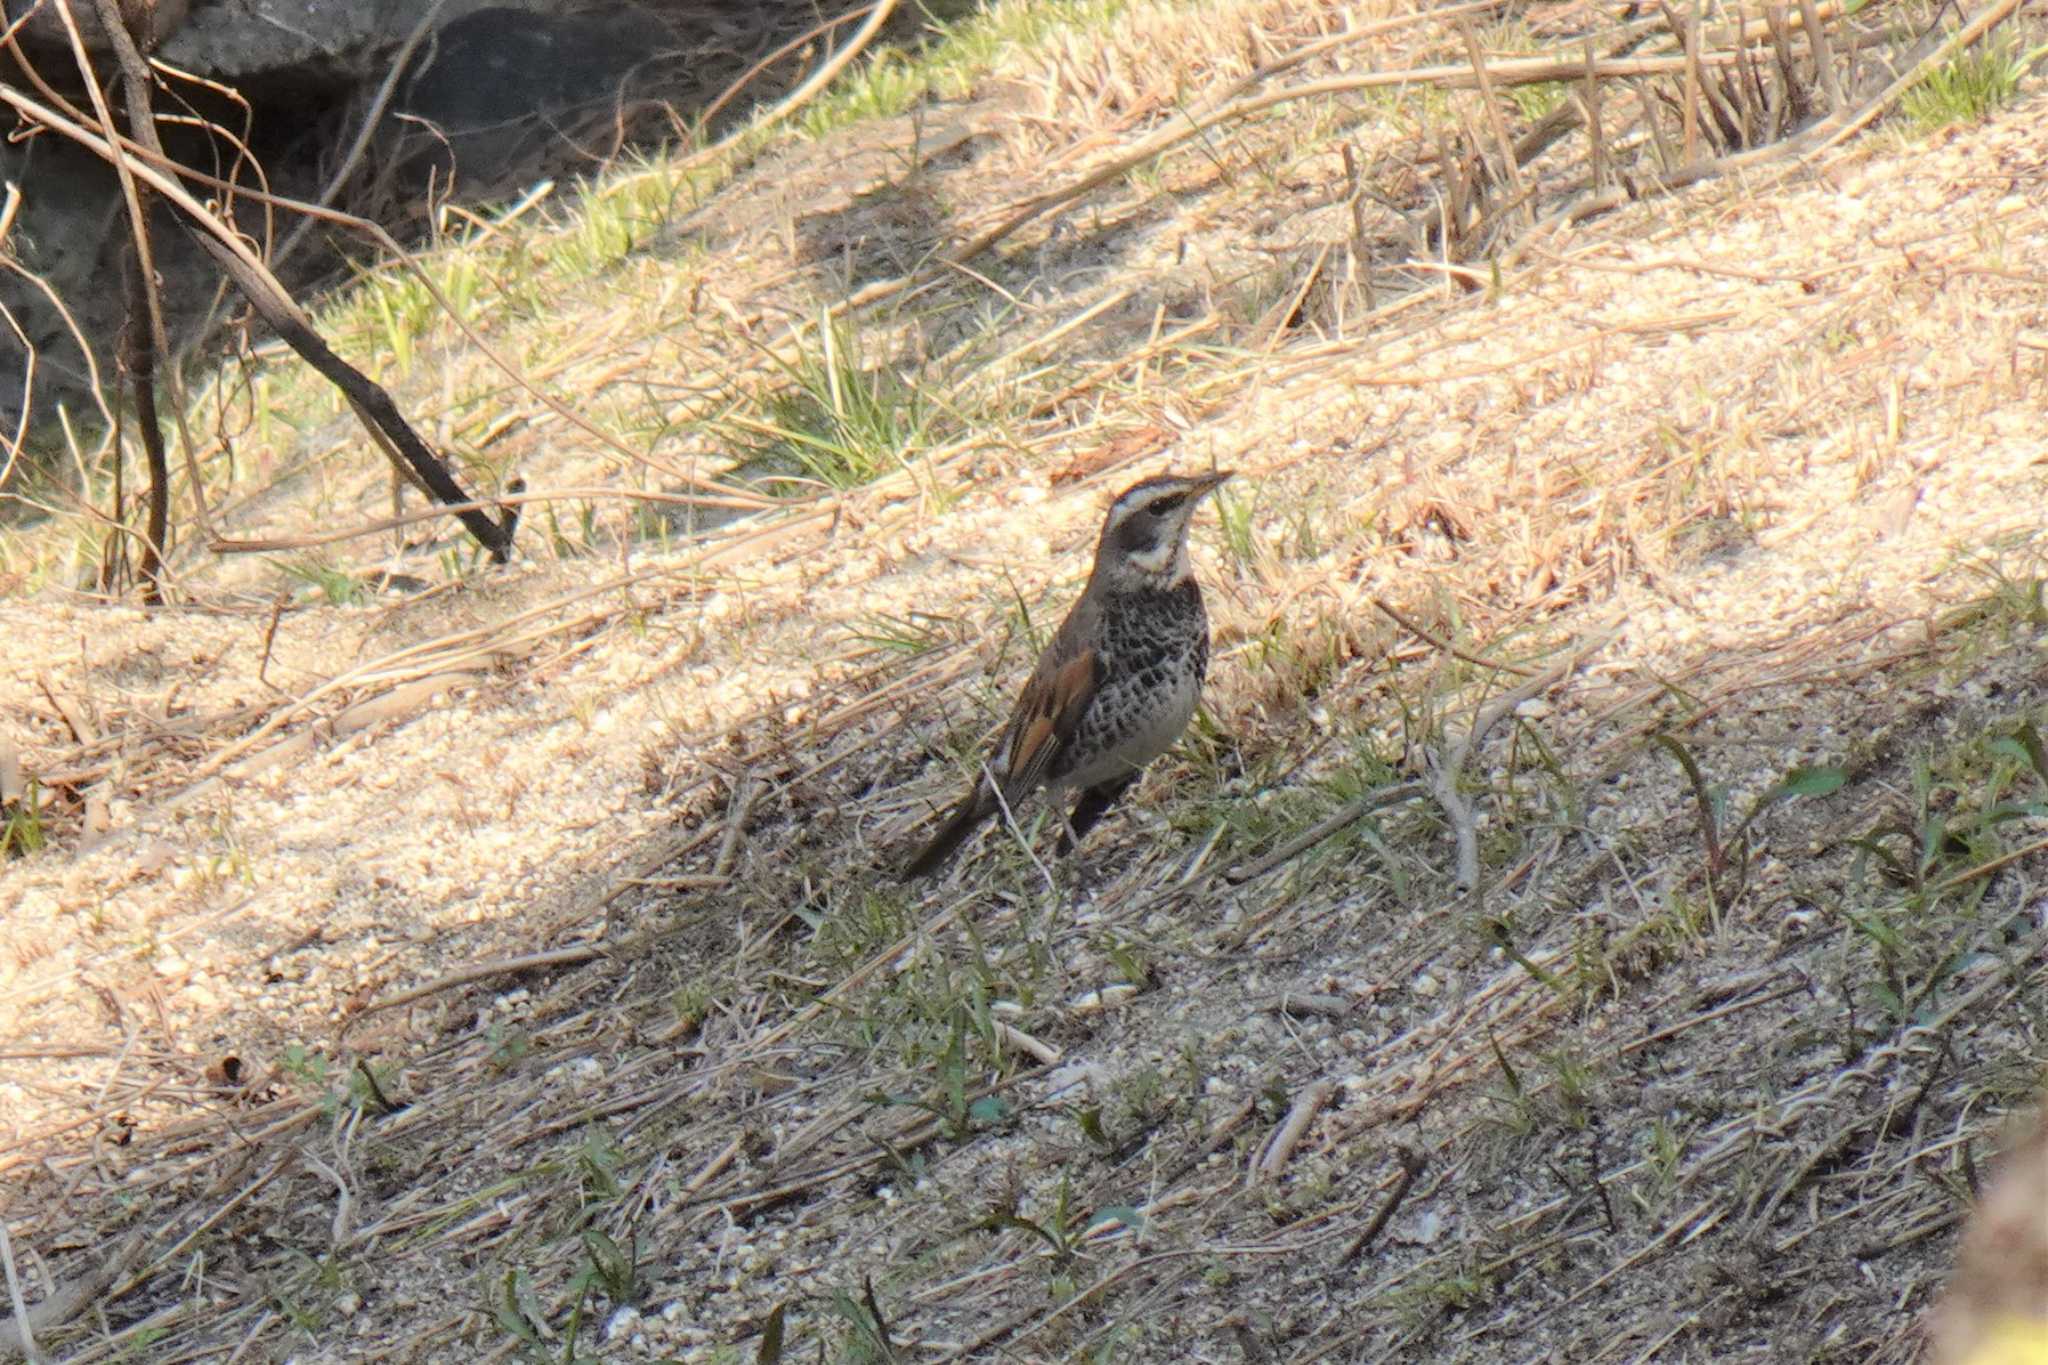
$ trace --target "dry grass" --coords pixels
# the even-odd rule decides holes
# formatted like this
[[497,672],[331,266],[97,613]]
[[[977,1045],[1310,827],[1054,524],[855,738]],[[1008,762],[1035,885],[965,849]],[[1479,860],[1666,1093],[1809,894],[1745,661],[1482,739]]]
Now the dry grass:
[[[802,1359],[1912,1358],[1992,1133],[2040,1082],[2048,957],[2041,412],[2042,100],[1936,135],[1896,129],[1577,222],[1592,150],[1561,141],[1524,164],[1519,203],[1478,165],[1545,111],[1456,89],[1295,97],[1231,119],[1032,218],[1017,209],[1175,127],[1186,107],[1339,32],[1338,10],[1267,0],[1005,49],[971,99],[795,142],[715,188],[648,170],[591,195],[636,227],[510,225],[429,268],[477,274],[474,323],[607,441],[523,397],[428,313],[385,358],[452,445],[535,489],[526,563],[489,573],[418,546],[388,560],[432,587],[383,597],[358,550],[295,566],[177,559],[195,608],[154,617],[75,601],[6,602],[0,717],[48,788],[51,850],[12,865],[0,966],[7,1228],[31,1298],[111,1260],[111,1286],[44,1343],[65,1358],[753,1359],[765,1333]],[[1012,838],[983,841],[929,894],[878,877],[943,800],[1079,573],[1104,496],[1162,459],[1247,471],[1199,553],[1219,642],[1206,712],[1185,745],[1091,841],[1088,893],[1047,887]],[[805,373],[832,391],[819,313],[867,289],[840,321],[936,414],[896,449],[858,442],[852,404],[814,403],[807,435],[885,457],[866,480],[724,523],[695,497]],[[216,490],[238,533],[288,539],[379,514],[382,491],[287,371],[258,366],[223,431],[253,481]],[[1283,69],[1299,82],[1468,60],[1455,24],[1413,22]],[[1489,55],[1630,34],[1561,6],[1474,30]],[[1659,155],[1609,109],[1606,177]],[[596,241],[592,271],[541,270],[545,247]],[[331,315],[359,349],[380,330],[362,303]],[[1014,220],[1012,235],[951,267],[939,255]],[[1684,61],[1666,138],[1687,136]],[[1882,82],[1845,69],[1849,105]]]

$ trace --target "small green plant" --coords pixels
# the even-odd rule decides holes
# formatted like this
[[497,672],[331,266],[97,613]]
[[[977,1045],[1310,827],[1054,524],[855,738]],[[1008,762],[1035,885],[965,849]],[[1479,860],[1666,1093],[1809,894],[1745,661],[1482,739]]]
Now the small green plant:
[[1902,97],[1901,110],[1916,127],[1929,132],[1958,123],[1975,122],[2010,101],[2017,90],[2020,79],[2038,53],[2020,54],[2010,39],[1974,46],[1932,71]]
[[835,1289],[830,1300],[830,1311],[849,1325],[851,1336],[836,1359],[851,1365],[891,1365],[902,1358],[892,1342],[890,1328],[877,1300],[871,1277],[863,1276],[862,1297],[857,1298],[847,1289]]
[[625,259],[637,246],[643,231],[633,201],[627,196],[592,193],[583,195],[575,209],[570,226],[563,230],[549,255],[551,264],[572,278],[596,275]]
[[1546,81],[1527,84],[1516,84],[1508,87],[1506,93],[1524,119],[1532,122],[1542,119],[1564,102],[1568,90],[1563,82]]
[[1913,764],[1911,809],[1881,821],[1848,844],[1857,852],[1850,873],[1850,891],[1838,911],[1869,952],[1875,972],[1861,991],[1895,1027],[1921,1021],[1939,989],[1973,961],[1998,955],[2008,934],[1999,920],[2001,901],[1989,893],[1993,877],[2014,860],[2013,842],[2030,823],[2048,816],[2048,751],[2033,718],[2022,717],[1998,733],[1979,736],[1948,752]]
[[1234,567],[1242,574],[1256,569],[1260,550],[1252,525],[1254,506],[1252,498],[1238,496],[1227,486],[1215,492],[1214,499],[1218,511],[1221,542]]
[[[2028,574],[2016,575],[2009,571],[2002,555],[1984,550],[1963,556],[1955,566],[1961,573],[1983,580],[1988,586],[1982,595],[1961,605],[1942,619],[1940,629],[1950,636],[1979,621],[1998,623],[2008,630],[2034,631],[2048,626],[2048,579]],[[1966,668],[1974,662],[1975,651],[1966,648],[1959,662]]]
[[677,988],[669,994],[669,1003],[676,1026],[684,1028],[696,1028],[709,1014],[714,997],[711,988],[703,982],[692,982]]
[[551,502],[542,505],[542,516],[546,526],[549,545],[557,559],[567,560],[585,557],[595,552],[598,547],[596,504],[586,501],[575,503],[576,515],[573,531],[565,529],[555,505]]
[[1324,538],[1318,527],[1316,517],[1310,508],[1304,507],[1298,509],[1288,518],[1293,535],[1292,558],[1305,561],[1312,560],[1323,554]]
[[23,794],[19,801],[0,807],[0,859],[24,856],[37,852],[46,847],[47,838],[41,817],[40,787],[34,778],[26,782]]
[[793,360],[771,357],[788,383],[765,396],[756,415],[734,410],[710,422],[715,434],[745,452],[740,471],[763,478],[770,489],[797,493],[817,484],[836,491],[858,487],[896,469],[931,444],[944,413],[917,384],[900,373],[892,362],[871,358],[860,334],[845,321],[822,317],[809,346]]
[[[1143,987],[1152,983],[1152,971],[1143,945],[1111,934],[1099,947],[1118,970],[1123,981],[1135,986]],[[1133,1083],[1148,1076],[1156,1090],[1157,1073],[1146,1067],[1133,1074]]]
[[614,1305],[627,1305],[637,1301],[639,1290],[637,1249],[622,1248],[612,1237],[597,1228],[587,1228],[582,1234],[582,1241],[589,1264],[578,1276],[579,1294],[586,1283],[600,1288]]
[[[1498,24],[1480,35],[1480,44],[1491,60],[1504,56],[1511,58],[1538,53],[1546,46],[1523,20],[1511,19]],[[1509,84],[1501,90],[1523,119],[1533,122],[1546,116],[1561,104],[1567,96],[1566,84],[1557,80],[1525,84]]]
[[1623,1187],[1638,1207],[1646,1213],[1652,1213],[1662,1207],[1678,1184],[1687,1147],[1686,1137],[1663,1118],[1653,1118],[1642,1144],[1642,1154],[1647,1164],[1649,1177],[1648,1182],[1627,1182]]
[[[576,1297],[565,1321],[559,1328],[549,1327],[546,1310],[525,1269],[507,1270],[502,1281],[488,1291],[488,1305],[499,1328],[520,1343],[528,1360],[556,1365],[594,1365],[596,1357],[578,1353],[577,1347],[589,1294],[595,1280],[589,1269],[579,1274],[573,1284]],[[559,1346],[548,1340],[559,1336]]]
[[846,903],[830,906],[815,902],[793,906],[793,913],[813,930],[810,951],[816,959],[835,970],[852,971],[878,951],[899,940],[912,924],[908,909],[902,898],[884,891],[862,891]]
[[912,1044],[905,1054],[906,1065],[936,1070],[936,1092],[930,1099],[909,1095],[869,1094],[869,1102],[880,1105],[900,1105],[922,1110],[941,1120],[949,1138],[958,1141],[1010,1117],[1012,1108],[998,1094],[970,1098],[974,1077],[984,1072],[970,1063],[969,1041],[978,1045],[976,1050],[990,1058],[1000,1055],[983,993],[975,991],[972,1001],[957,1001],[951,1005],[944,1043],[934,1057],[917,1036],[919,1029],[907,1029]]
[[488,1062],[499,1071],[509,1070],[528,1055],[532,1049],[531,1041],[523,1030],[508,1027],[501,1022],[493,1022],[488,1029],[486,1037],[491,1049],[488,1055]]
[[1549,1092],[1564,1123],[1575,1129],[1585,1127],[1591,1118],[1595,1077],[1592,1066],[1566,1048],[1559,1048],[1546,1053],[1543,1059],[1552,1071],[1554,1082]]
[[809,107],[796,123],[809,136],[818,137],[844,124],[892,116],[910,108],[931,89],[931,78],[923,66],[899,50],[884,49],[857,71],[841,81],[832,96]]
[[301,603],[320,599],[332,606],[350,606],[360,604],[368,599],[368,590],[360,580],[345,572],[314,560],[287,561],[272,560],[272,564],[285,574],[303,585],[300,595]]
[[608,1205],[619,1198],[624,1189],[619,1174],[622,1153],[607,1133],[593,1127],[576,1153],[576,1164],[580,1179],[582,1203],[586,1210],[594,1206]]
[[1709,786],[1691,751],[1669,733],[1660,733],[1652,738],[1677,761],[1694,795],[1706,858],[1707,892],[1718,917],[1743,894],[1749,870],[1752,826],[1768,809],[1796,797],[1824,797],[1842,788],[1849,776],[1841,767],[1797,767],[1756,799],[1733,830],[1726,830],[1725,790]]
[[1107,29],[1129,8],[1129,0],[1036,0],[1029,4],[988,6],[955,0],[922,0],[929,36],[913,57],[889,48],[840,77],[832,88],[806,108],[794,124],[807,136],[818,137],[852,122],[902,113],[929,96],[951,98],[966,93],[975,77],[993,68],[1006,51],[1038,46],[1064,31],[1082,35]]
[[324,1055],[310,1050],[294,1041],[285,1047],[279,1058],[279,1069],[319,1094],[319,1105],[323,1114],[329,1117],[339,1115],[349,1101],[349,1085],[336,1085],[329,1061]]
[[1419,1277],[1388,1295],[1389,1304],[1399,1310],[1403,1320],[1418,1328],[1482,1300],[1491,1288],[1488,1280],[1476,1274],[1446,1274],[1438,1277]]
[[639,1248],[627,1248],[599,1229],[587,1228],[579,1235],[584,1262],[568,1283],[570,1308],[560,1325],[550,1324],[546,1307],[523,1269],[509,1270],[497,1284],[487,1284],[487,1302],[498,1327],[522,1345],[526,1359],[551,1365],[595,1365],[596,1357],[579,1353],[577,1349],[594,1293],[603,1295],[614,1307],[637,1303],[642,1287],[638,1270]]
[[385,1067],[382,1074],[365,1059],[358,1058],[355,1067],[349,1074],[347,1086],[348,1098],[353,1106],[378,1114],[387,1114],[395,1112],[402,1107],[390,1098],[386,1084],[396,1070],[392,1067]]
[[[779,1365],[783,1358],[786,1319],[788,1303],[784,1301],[776,1305],[769,1315],[763,1329],[760,1343],[754,1357],[756,1365]],[[725,1357],[716,1353],[713,1358],[714,1365],[724,1365]],[[735,1352],[729,1358],[737,1365],[738,1356]],[[730,1348],[720,1348],[721,1353]]]
[[1142,1233],[1148,1225],[1144,1213],[1132,1205],[1111,1205],[1087,1213],[1075,1203],[1069,1176],[1063,1171],[1049,1211],[1037,1218],[1026,1218],[1013,1199],[982,1218],[976,1227],[986,1231],[1019,1230],[1044,1241],[1055,1273],[1050,1287],[1055,1303],[1071,1298],[1077,1287],[1063,1274],[1074,1259],[1084,1238],[1099,1229],[1123,1228]]
[[124,1361],[156,1358],[150,1348],[170,1335],[171,1329],[167,1327],[147,1327],[128,1335],[117,1359]]
[[232,879],[246,886],[255,886],[254,864],[240,838],[232,807],[224,806],[214,810],[211,821],[213,838],[219,849],[205,858],[198,866],[205,881],[215,883]]
[[902,615],[878,614],[870,617],[853,632],[854,638],[879,650],[914,658],[929,652],[945,642],[945,633],[934,619],[915,612]]
[[482,282],[482,271],[476,254],[471,250],[456,250],[448,252],[442,265],[442,276],[438,285],[451,307],[460,317],[469,318],[474,316],[479,287]]
[[328,1080],[328,1063],[323,1055],[309,1051],[301,1043],[293,1042],[286,1046],[280,1058],[280,1067],[288,1074],[309,1085],[325,1088]]
[[1549,1076],[1536,1080],[1524,1077],[1509,1061],[1498,1040],[1489,1032],[1488,1041],[1503,1083],[1500,1089],[1487,1091],[1481,1098],[1494,1106],[1487,1121],[1515,1137],[1527,1137],[1536,1133],[1580,1132],[1599,1122],[1594,1103],[1596,1076],[1592,1065],[1565,1046],[1545,1051],[1539,1059]]

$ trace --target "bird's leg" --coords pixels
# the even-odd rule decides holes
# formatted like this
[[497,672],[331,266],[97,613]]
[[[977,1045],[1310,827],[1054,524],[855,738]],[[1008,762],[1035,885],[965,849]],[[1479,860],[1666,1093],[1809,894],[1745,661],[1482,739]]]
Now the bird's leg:
[[1064,856],[1077,848],[1080,841],[1115,803],[1138,780],[1139,772],[1132,772],[1085,789],[1075,804],[1070,817],[1063,814],[1063,833],[1055,851]]
[[1055,852],[1058,856],[1066,857],[1076,850],[1079,840],[1079,833],[1070,814],[1062,803],[1056,803],[1053,808],[1058,819],[1060,828],[1055,840]]
[[1138,771],[1085,789],[1069,814],[1060,804],[1062,831],[1056,845],[1056,853],[1071,859],[1072,901],[1078,908],[1084,897],[1088,880],[1088,867],[1079,850],[1080,841],[1122,794],[1138,780]]
[[1054,802],[1054,808],[1058,815],[1061,827],[1055,846],[1057,856],[1061,858],[1060,870],[1068,884],[1068,901],[1071,910],[1078,910],[1085,899],[1087,867],[1078,850],[1080,832],[1062,802]]

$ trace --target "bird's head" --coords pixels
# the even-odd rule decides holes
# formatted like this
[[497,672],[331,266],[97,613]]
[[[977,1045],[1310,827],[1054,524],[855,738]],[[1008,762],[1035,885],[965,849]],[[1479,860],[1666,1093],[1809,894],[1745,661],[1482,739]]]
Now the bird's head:
[[1118,590],[1177,587],[1191,575],[1186,546],[1190,520],[1201,499],[1232,476],[1233,470],[1190,476],[1164,475],[1145,480],[1124,491],[1109,508],[1098,548],[1095,573],[1099,580],[1107,575],[1105,586]]

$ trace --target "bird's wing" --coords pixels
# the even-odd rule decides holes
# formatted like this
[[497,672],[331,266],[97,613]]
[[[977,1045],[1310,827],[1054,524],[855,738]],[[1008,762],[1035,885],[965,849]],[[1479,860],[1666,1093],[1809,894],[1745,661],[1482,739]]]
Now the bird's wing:
[[1084,641],[1086,632],[1074,629],[1071,617],[1044,653],[1020,697],[998,754],[997,774],[1006,804],[1020,800],[1034,790],[1054,768],[1056,758],[1071,741],[1100,684],[1101,660]]

